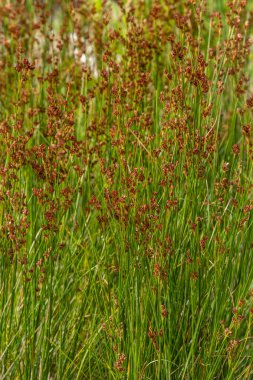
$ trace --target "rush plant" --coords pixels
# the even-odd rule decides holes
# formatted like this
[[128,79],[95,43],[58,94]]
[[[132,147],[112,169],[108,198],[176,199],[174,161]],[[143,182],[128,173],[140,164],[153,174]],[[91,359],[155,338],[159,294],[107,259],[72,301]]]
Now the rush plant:
[[253,13],[251,1],[239,0],[90,0],[4,1],[0,3],[0,303],[0,380],[68,380],[141,379],[236,380],[253,378],[253,143],[252,38]]

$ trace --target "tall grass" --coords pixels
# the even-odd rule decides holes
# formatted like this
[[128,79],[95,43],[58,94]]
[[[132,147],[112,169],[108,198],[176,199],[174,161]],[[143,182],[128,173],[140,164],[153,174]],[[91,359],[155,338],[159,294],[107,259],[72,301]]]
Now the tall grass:
[[0,7],[0,140],[0,247],[0,347],[1,379],[102,379],[204,379],[253,379],[252,357],[253,353],[253,251],[252,112],[253,108],[251,54],[252,4],[245,1],[197,1],[191,0],[133,1],[2,1]]

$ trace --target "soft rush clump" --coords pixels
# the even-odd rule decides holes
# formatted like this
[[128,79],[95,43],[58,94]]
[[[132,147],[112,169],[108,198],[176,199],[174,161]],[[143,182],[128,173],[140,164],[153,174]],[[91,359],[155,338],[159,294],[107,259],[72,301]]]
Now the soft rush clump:
[[197,1],[91,0],[65,1],[1,1],[0,8],[0,217],[0,248],[1,314],[0,325],[1,379],[208,379],[250,379],[252,375],[253,255],[252,115],[253,105],[251,58],[253,10],[251,1]]

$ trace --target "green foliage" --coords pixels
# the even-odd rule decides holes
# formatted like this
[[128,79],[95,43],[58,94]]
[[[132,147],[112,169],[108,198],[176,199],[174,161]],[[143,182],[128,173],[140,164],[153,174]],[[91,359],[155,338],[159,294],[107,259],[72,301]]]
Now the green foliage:
[[97,0],[51,1],[2,1],[0,5],[0,218],[0,304],[0,379],[76,379],[157,379],[228,380],[252,378],[253,323],[253,245],[252,118],[253,102],[250,61],[251,52],[252,6],[244,1],[177,1]]

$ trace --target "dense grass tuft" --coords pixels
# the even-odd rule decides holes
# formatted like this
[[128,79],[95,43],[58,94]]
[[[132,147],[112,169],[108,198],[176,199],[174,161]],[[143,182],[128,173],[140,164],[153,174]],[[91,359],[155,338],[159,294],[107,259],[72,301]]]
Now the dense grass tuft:
[[199,0],[140,0],[4,1],[0,5],[0,248],[0,339],[0,379],[49,380],[159,379],[228,380],[253,379],[253,165],[252,113],[253,109],[251,53],[253,16],[251,1]]

